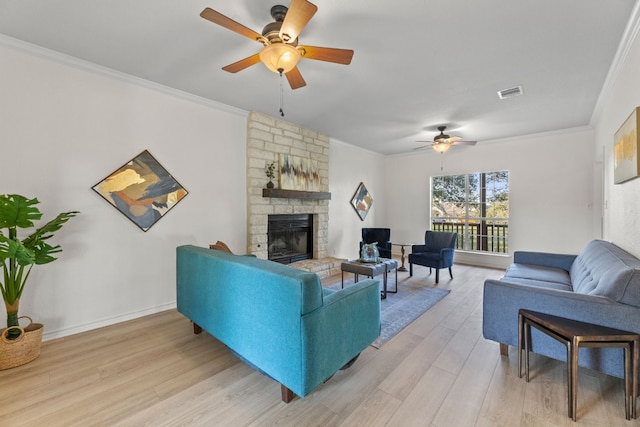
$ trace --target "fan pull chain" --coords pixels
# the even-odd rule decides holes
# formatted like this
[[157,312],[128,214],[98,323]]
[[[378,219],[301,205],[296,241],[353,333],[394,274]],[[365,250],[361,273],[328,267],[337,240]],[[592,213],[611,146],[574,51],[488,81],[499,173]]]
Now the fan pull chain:
[[279,69],[280,79],[280,108],[279,110],[281,117],[284,117],[283,104],[283,69]]

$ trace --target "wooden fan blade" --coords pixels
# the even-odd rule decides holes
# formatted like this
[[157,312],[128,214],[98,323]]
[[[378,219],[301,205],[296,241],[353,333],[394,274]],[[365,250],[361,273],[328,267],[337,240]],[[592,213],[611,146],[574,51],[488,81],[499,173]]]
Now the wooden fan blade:
[[471,146],[476,145],[477,141],[463,141],[459,140],[453,142],[452,145],[462,145]]
[[237,33],[241,35],[257,41],[261,40],[263,36],[258,33],[227,17],[212,9],[207,7],[201,12],[200,16],[203,18]]
[[284,19],[279,34],[280,38],[286,43],[294,41],[299,35],[303,29],[316,12],[318,7],[306,0],[292,0]]
[[354,50],[332,48],[309,46],[300,46],[297,48],[303,52],[303,58],[323,61],[348,65],[350,63],[354,53]]
[[297,67],[295,67],[285,74],[288,81],[292,90],[298,89],[298,88],[306,86],[306,83]]
[[235,73],[256,64],[260,62],[259,54],[255,54],[234,63],[228,65],[222,68],[223,70],[231,73]]

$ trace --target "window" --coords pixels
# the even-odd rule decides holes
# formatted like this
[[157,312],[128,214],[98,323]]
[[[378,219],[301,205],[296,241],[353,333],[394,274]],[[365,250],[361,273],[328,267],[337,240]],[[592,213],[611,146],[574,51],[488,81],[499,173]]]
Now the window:
[[498,171],[460,175],[436,176],[431,178],[431,195],[432,227],[433,231],[454,231],[458,233],[456,248],[469,251],[475,251],[495,253],[508,253],[509,190],[508,181],[509,175],[508,171]]

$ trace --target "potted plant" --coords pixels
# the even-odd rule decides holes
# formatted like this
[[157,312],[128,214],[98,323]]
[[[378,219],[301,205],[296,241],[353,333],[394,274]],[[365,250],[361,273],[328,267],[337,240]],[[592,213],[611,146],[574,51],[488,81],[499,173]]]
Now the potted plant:
[[269,180],[267,184],[267,188],[272,189],[274,188],[274,184],[271,180],[275,178],[275,163],[273,160],[267,167],[265,172],[267,177],[269,178]]
[[0,195],[0,260],[2,264],[3,276],[0,280],[0,288],[7,312],[7,330],[2,332],[3,342],[14,339],[18,340],[22,334],[18,322],[19,302],[33,265],[46,264],[56,260],[53,255],[62,251],[59,245],[53,246],[47,242],[69,219],[77,215],[77,211],[64,212],[59,214],[53,219],[33,231],[27,236],[20,236],[17,230],[35,228],[34,221],[41,220],[42,214],[36,206],[40,203],[36,198],[30,199],[16,194]]

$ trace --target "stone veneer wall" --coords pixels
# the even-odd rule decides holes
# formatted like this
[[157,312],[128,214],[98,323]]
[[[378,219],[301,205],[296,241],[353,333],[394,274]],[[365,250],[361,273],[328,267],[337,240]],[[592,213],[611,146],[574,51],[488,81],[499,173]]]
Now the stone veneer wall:
[[[314,246],[313,251],[314,259],[328,257],[328,222],[329,200],[313,200],[266,198],[262,197],[262,191],[268,181],[265,174],[266,166],[274,160],[277,165],[280,153],[309,158],[317,168],[321,177],[320,191],[329,192],[329,153],[330,145],[328,136],[276,118],[256,112],[251,112],[248,117],[247,128],[247,212],[248,223],[247,236],[248,252],[265,259],[268,257],[267,238],[268,214],[313,214],[314,222]],[[279,188],[277,171],[273,183]]]

